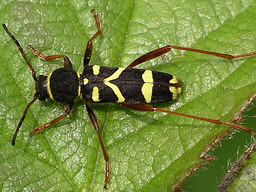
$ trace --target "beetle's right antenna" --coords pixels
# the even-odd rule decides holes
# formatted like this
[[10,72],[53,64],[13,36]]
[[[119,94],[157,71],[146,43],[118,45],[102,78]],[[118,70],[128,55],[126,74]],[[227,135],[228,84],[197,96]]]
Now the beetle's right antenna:
[[[14,41],[23,57],[27,64],[31,70],[32,72],[32,76],[35,82],[37,81],[36,75],[35,71],[24,53],[23,49],[19,43],[9,30],[6,26],[7,25],[3,24],[2,25],[4,29],[11,38]],[[33,98],[32,100],[27,106],[18,124],[15,132],[13,136],[12,143],[12,145],[15,145],[15,141],[19,130],[24,120],[28,110],[32,104],[36,101],[38,97],[38,93],[35,93]]]
[[37,98],[38,94],[36,93],[35,93],[33,98],[32,100],[27,106],[23,114],[23,115],[20,120],[18,124],[15,132],[13,136],[12,143],[12,145],[15,145],[15,141],[19,130],[24,120],[28,110],[32,104],[36,101],[38,97]]
[[18,47],[19,50],[27,64],[31,70],[32,72],[32,76],[35,82],[37,80],[35,71],[30,63],[27,58],[25,54],[24,53],[23,49],[19,43],[9,30],[5,24],[2,24],[2,25],[4,29],[7,33],[12,39]]

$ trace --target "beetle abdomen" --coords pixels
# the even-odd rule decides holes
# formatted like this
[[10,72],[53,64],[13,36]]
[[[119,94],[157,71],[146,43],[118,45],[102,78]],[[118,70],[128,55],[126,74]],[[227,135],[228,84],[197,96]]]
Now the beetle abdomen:
[[167,102],[177,98],[181,90],[181,86],[180,82],[176,77],[169,74],[155,71],[139,69],[131,68],[101,67],[96,65],[92,65],[94,66],[89,66],[84,69],[82,80],[82,89],[81,87],[82,97],[86,100],[92,102],[113,102],[122,103],[139,104],[152,103]]

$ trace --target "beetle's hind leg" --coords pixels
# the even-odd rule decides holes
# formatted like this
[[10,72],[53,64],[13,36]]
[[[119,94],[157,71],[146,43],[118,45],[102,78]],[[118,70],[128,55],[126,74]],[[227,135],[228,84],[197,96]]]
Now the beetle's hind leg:
[[86,109],[88,113],[90,119],[97,133],[103,153],[103,154],[105,161],[106,165],[105,170],[105,179],[104,188],[107,188],[107,184],[110,183],[110,173],[109,158],[107,153],[103,142],[99,131],[99,124],[96,116],[92,110],[89,106],[90,105],[86,104]]
[[247,132],[255,136],[256,136],[256,133],[251,130],[253,129],[248,128],[238,124],[233,124],[228,122],[224,122],[217,119],[213,119],[202,117],[186,114],[174,111],[172,111],[155,107],[151,105],[135,104],[130,104],[122,103],[121,105],[126,108],[133,109],[131,110],[146,111],[157,111],[165,113],[167,113],[180,116],[186,117],[203,121],[209,122],[215,124],[221,125],[225,125],[230,127],[242,130]]
[[132,68],[146,61],[153,59],[166,53],[172,50],[173,49],[183,50],[193,52],[204,54],[211,55],[218,57],[224,58],[230,60],[237,58],[243,57],[247,57],[251,56],[256,55],[256,52],[253,52],[236,55],[232,55],[228,54],[215,52],[198,49],[183,47],[181,47],[173,45],[169,45],[162,47],[149,52],[141,56],[132,62],[127,68]]
[[28,48],[29,46],[31,52],[35,55],[39,57],[39,58],[47,61],[59,58],[63,58],[64,60],[64,68],[72,68],[72,64],[68,57],[65,55],[51,55],[47,56],[43,54],[43,53],[36,49],[31,45],[28,45]]

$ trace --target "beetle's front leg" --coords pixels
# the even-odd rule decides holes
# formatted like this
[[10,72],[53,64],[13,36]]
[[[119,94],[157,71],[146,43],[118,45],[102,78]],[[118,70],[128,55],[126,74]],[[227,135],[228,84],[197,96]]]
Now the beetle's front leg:
[[42,53],[38,50],[33,47],[32,45],[28,45],[28,46],[30,49],[30,50],[33,54],[38,56],[39,58],[47,61],[59,58],[62,58],[63,56],[64,62],[64,68],[72,68],[72,64],[68,57],[65,55],[51,55],[47,56]]

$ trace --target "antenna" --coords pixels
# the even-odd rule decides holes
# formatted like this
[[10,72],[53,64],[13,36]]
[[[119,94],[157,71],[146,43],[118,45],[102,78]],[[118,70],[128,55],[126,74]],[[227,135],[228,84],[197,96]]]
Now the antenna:
[[[4,29],[11,38],[14,41],[23,57],[27,64],[31,70],[32,74],[32,76],[35,82],[37,82],[36,74],[35,71],[24,53],[23,49],[19,43],[13,35],[9,30],[5,24],[2,24],[2,25]],[[15,145],[15,141],[19,130],[24,120],[28,110],[32,104],[36,101],[38,97],[38,93],[35,93],[33,98],[31,102],[27,105],[22,117],[21,118],[18,124],[15,132],[13,136],[12,143],[12,145]]]

